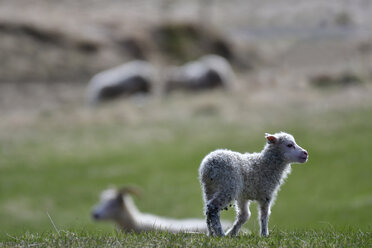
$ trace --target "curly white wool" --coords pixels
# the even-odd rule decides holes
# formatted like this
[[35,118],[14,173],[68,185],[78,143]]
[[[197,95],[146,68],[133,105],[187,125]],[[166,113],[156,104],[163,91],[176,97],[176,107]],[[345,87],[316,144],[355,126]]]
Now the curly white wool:
[[199,177],[202,188],[205,207],[205,212],[209,235],[215,236],[223,236],[224,234],[220,224],[219,213],[222,209],[226,208],[231,201],[236,201],[236,207],[237,217],[235,223],[226,233],[234,237],[241,227],[250,217],[249,204],[252,200],[257,201],[259,205],[261,231],[261,235],[266,236],[269,234],[268,227],[268,221],[270,213],[270,209],[276,197],[280,186],[291,170],[290,163],[303,163],[307,161],[308,157],[308,153],[302,148],[296,144],[292,135],[282,132],[272,135],[266,134],[267,143],[263,150],[259,153],[247,153],[243,154],[227,150],[217,150],[212,152],[205,157],[202,162],[199,169]]

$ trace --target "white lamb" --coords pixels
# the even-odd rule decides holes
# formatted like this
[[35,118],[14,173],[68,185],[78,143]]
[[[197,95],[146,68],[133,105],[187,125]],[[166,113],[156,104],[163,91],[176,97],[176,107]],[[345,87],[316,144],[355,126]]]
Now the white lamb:
[[129,62],[111,69],[106,70],[95,75],[89,83],[87,91],[87,97],[88,103],[93,105],[103,101],[113,99],[124,95],[125,96],[141,93],[149,93],[151,90],[155,76],[155,68],[148,62],[140,60],[135,60],[130,62]]
[[[92,217],[96,220],[107,220],[114,221],[123,232],[139,232],[157,230],[166,231],[174,233],[181,232],[207,232],[207,227],[205,221],[202,219],[172,219],[145,213],[142,213],[138,210],[129,194],[138,194],[138,191],[134,188],[130,187],[126,187],[120,190],[109,189],[102,192],[101,197],[101,203],[92,211]],[[226,228],[231,223],[223,223]]]
[[267,143],[264,148],[260,153],[247,153],[243,154],[227,150],[216,150],[207,155],[202,161],[199,169],[199,173],[205,206],[205,212],[209,235],[214,236],[224,236],[219,219],[219,212],[226,207],[231,201],[236,201],[236,207],[237,217],[235,222],[231,228],[227,231],[227,235],[235,236],[243,224],[249,219],[250,215],[249,207],[250,201],[257,201],[259,205],[261,233],[262,237],[269,235],[268,226],[268,221],[270,213],[270,209],[277,195],[278,190],[291,170],[290,163],[305,163],[308,159],[308,155],[307,151],[297,145],[292,135],[282,132],[272,135],[266,134]]

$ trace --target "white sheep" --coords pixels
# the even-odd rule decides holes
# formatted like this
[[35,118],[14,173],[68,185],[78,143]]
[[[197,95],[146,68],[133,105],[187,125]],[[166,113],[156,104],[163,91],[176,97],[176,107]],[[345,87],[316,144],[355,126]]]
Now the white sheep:
[[[138,191],[132,187],[126,187],[120,190],[109,189],[102,192],[101,197],[101,203],[97,206],[95,208],[92,213],[92,217],[96,220],[107,220],[114,221],[123,232],[139,232],[157,230],[166,231],[174,233],[181,232],[207,232],[207,227],[205,221],[202,219],[174,219],[162,217],[146,213],[141,213],[136,207],[130,194],[138,194]],[[231,223],[223,222],[224,227],[226,227]]]
[[165,89],[166,93],[176,90],[182,90],[195,91],[215,88],[220,87],[227,89],[231,89],[232,82],[234,79],[234,74],[229,62],[224,58],[220,56],[216,55],[207,55],[200,58],[199,60],[187,63],[182,66],[169,69],[168,74],[166,77]]
[[227,235],[235,236],[243,224],[249,219],[250,215],[249,207],[250,201],[257,201],[259,205],[261,233],[262,237],[269,235],[268,226],[268,221],[270,213],[270,209],[276,197],[278,190],[291,170],[290,163],[304,163],[308,160],[308,155],[307,151],[297,145],[292,135],[282,132],[272,135],[266,134],[267,143],[264,148],[260,153],[247,153],[243,154],[228,150],[217,150],[212,152],[205,157],[201,163],[199,170],[199,177],[202,188],[205,207],[205,212],[209,235],[214,236],[223,236],[224,234],[220,224],[219,216],[219,212],[227,206],[231,201],[236,201],[236,207],[237,217],[235,222],[231,228],[227,231]]
[[89,83],[87,91],[87,97],[88,103],[94,105],[106,100],[117,98],[118,96],[131,95],[138,93],[149,93],[152,88],[155,75],[155,71],[152,65],[148,62],[140,60],[134,60],[114,68],[106,70],[95,75]]

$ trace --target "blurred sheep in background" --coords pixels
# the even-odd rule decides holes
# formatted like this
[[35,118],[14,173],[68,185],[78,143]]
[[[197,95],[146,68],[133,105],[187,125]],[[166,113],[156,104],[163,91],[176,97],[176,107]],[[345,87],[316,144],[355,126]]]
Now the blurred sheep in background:
[[128,96],[141,93],[142,94],[147,94],[152,91],[155,75],[155,70],[151,64],[145,61],[139,60],[135,60],[119,66],[99,73],[94,76],[89,83],[87,93],[87,100],[89,104],[94,105],[123,96]]
[[234,79],[234,74],[230,64],[226,59],[220,56],[216,55],[207,55],[200,58],[199,60],[186,63],[185,65],[178,67],[171,68],[166,77],[165,90],[166,94],[176,90],[197,91],[218,88],[222,88],[228,90],[232,88],[232,84]]

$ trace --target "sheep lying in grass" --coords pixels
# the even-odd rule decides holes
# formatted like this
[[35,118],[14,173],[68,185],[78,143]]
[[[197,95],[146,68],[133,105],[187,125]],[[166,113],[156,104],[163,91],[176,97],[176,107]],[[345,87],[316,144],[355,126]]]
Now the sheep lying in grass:
[[[203,219],[173,219],[161,217],[154,215],[140,212],[135,205],[130,195],[131,194],[138,194],[138,191],[134,188],[130,187],[126,187],[120,190],[109,189],[102,192],[101,197],[101,203],[96,207],[92,213],[92,217],[96,220],[107,220],[114,221],[123,232],[139,232],[157,230],[167,231],[172,233],[181,232],[207,232],[207,227]],[[223,224],[225,228],[229,223],[224,222]]]
[[168,93],[175,90],[181,90],[196,91],[216,88],[219,87],[226,89],[230,89],[234,75],[231,67],[228,61],[222,57],[215,55],[208,55],[203,57],[196,61],[190,62],[182,66],[170,69],[168,75],[166,79],[165,92]]
[[227,150],[217,150],[212,152],[205,157],[200,165],[199,174],[205,206],[205,212],[209,235],[214,236],[224,236],[219,219],[219,212],[226,207],[232,201],[236,201],[236,207],[237,217],[235,222],[231,228],[227,231],[228,235],[235,236],[241,227],[250,217],[249,205],[252,200],[257,201],[259,205],[261,232],[262,237],[269,235],[268,226],[268,221],[270,213],[270,209],[275,199],[280,186],[290,172],[291,168],[290,163],[304,163],[308,160],[308,155],[307,151],[297,145],[292,135],[282,132],[272,135],[266,134],[267,143],[264,148],[260,153],[247,153],[243,154]]
[[87,97],[88,102],[93,105],[102,102],[102,101],[114,99],[120,96],[127,96],[139,93],[149,93],[151,90],[154,78],[155,71],[150,63],[140,60],[135,60],[116,67],[96,74],[91,80],[88,86]]

